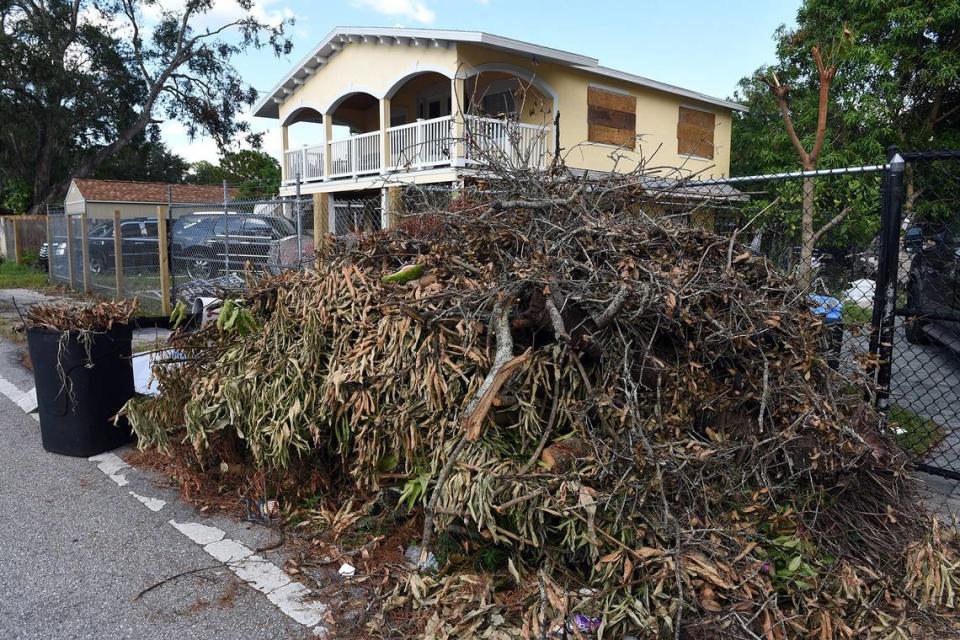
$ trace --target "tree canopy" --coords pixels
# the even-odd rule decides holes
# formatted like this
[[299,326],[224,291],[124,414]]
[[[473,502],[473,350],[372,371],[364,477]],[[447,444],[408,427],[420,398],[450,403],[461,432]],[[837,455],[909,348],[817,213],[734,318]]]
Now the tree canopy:
[[226,180],[230,185],[238,188],[238,198],[252,198],[266,194],[275,195],[279,189],[281,178],[280,163],[273,157],[261,151],[248,149],[232,152],[226,152],[221,156],[219,165],[206,161],[200,161],[192,164],[185,181],[198,184],[215,184]]
[[290,52],[291,44],[284,34],[290,20],[265,21],[252,10],[252,0],[234,0],[227,10],[213,0],[186,0],[170,9],[155,0],[0,0],[0,117],[5,124],[0,152],[0,194],[25,198],[24,188],[29,188],[29,204],[34,207],[61,196],[70,178],[98,175],[105,162],[116,170],[133,167],[124,158],[145,165],[141,179],[158,173],[167,177],[177,174],[178,164],[160,145],[152,127],[165,119],[179,121],[191,136],[202,133],[211,136],[222,149],[228,149],[249,132],[248,123],[238,116],[257,99],[256,91],[245,84],[232,62],[242,52],[265,48],[278,55]]
[[[846,26],[852,40],[842,53],[831,89],[826,135],[819,160],[820,169],[880,163],[889,145],[913,149],[960,148],[960,0],[871,0],[853,3],[845,0],[805,0],[798,12],[795,28],[780,27],[776,32],[776,62],[763,66],[740,82],[735,98],[749,108],[749,113],[734,116],[731,174],[746,175],[799,170],[801,162],[784,126],[780,107],[765,81],[775,73],[780,82],[790,83],[790,108],[801,142],[809,148],[813,144],[818,114],[818,75],[810,57],[813,47],[833,42]],[[823,224],[847,206],[853,209],[827,240],[829,246],[868,241],[876,234],[878,225],[879,177],[866,175],[817,180],[817,225]],[[782,198],[776,212],[788,232],[799,228],[801,189],[799,181],[765,185],[771,194]],[[753,206],[764,206],[760,198]]]

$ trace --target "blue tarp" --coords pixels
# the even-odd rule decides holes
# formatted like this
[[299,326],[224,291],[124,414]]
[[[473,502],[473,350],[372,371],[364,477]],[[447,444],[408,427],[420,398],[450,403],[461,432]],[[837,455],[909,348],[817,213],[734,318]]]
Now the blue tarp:
[[843,318],[843,305],[839,299],[824,295],[810,294],[808,297],[812,305],[811,312],[822,317],[826,323],[842,322]]

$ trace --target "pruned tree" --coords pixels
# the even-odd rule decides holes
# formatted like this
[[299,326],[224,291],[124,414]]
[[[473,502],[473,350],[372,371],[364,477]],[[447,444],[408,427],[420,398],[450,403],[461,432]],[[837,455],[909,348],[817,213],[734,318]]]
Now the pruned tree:
[[[827,132],[827,122],[830,98],[830,89],[837,72],[837,64],[844,45],[852,36],[845,26],[841,36],[831,47],[826,61],[820,45],[814,45],[810,51],[815,65],[819,89],[817,109],[817,120],[812,143],[809,150],[796,130],[788,98],[792,87],[789,83],[781,82],[774,71],[762,77],[777,101],[789,139],[797,153],[802,167],[806,171],[816,170]],[[850,208],[844,208],[818,229],[814,227],[815,205],[815,185],[813,177],[803,178],[802,189],[801,239],[799,277],[803,283],[810,284],[813,252],[819,239],[830,229],[839,224],[849,212]]]
[[[154,0],[8,0],[0,4],[0,114],[11,123],[0,157],[0,173],[5,179],[22,178],[30,182],[33,208],[63,193],[71,177],[91,175],[106,160],[127,146],[150,125],[166,119],[180,121],[190,136],[205,133],[226,149],[250,130],[239,114],[257,99],[256,91],[244,83],[232,60],[245,51],[267,48],[277,55],[290,52],[291,44],[284,34],[290,18],[263,19],[253,6],[253,0],[236,0],[225,18],[214,18],[214,0],[186,0],[175,8],[166,8]],[[223,7],[218,4],[216,15],[223,15]]]

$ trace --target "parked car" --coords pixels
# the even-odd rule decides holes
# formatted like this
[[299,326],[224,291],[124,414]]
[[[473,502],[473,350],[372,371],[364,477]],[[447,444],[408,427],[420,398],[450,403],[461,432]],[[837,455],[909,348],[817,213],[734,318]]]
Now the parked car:
[[296,236],[296,231],[292,223],[284,218],[270,215],[250,214],[230,212],[225,216],[222,212],[199,212],[178,218],[172,227],[170,249],[172,259],[178,272],[185,272],[193,279],[208,279],[215,276],[229,264],[231,270],[249,262],[255,269],[265,269],[278,254],[278,245],[285,239]]
[[[48,242],[43,242],[38,252],[38,259],[37,263],[39,268],[45,271],[49,271],[50,259],[49,261],[50,250]],[[66,242],[59,242],[55,244],[55,255],[65,255],[66,249]]]
[[[124,269],[150,269],[159,267],[158,223],[155,219],[141,217],[122,220],[120,224],[120,242],[122,262]],[[114,270],[116,244],[113,223],[109,222],[95,225],[88,231],[88,268],[93,275]]]
[[952,224],[920,225],[908,229],[904,238],[904,249],[913,256],[908,274],[906,303],[913,317],[905,326],[906,336],[911,343],[920,344],[936,341],[960,353],[960,216]]

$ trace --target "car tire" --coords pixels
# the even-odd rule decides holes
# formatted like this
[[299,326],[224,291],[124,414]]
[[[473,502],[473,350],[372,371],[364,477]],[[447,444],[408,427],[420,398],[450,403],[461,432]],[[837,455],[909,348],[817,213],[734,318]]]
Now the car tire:
[[91,253],[88,258],[88,268],[90,273],[99,275],[103,273],[105,264],[102,254],[97,253]]
[[211,255],[205,252],[188,258],[183,259],[186,264],[186,270],[188,275],[195,280],[207,280],[212,278],[216,273],[216,269]]
[[[916,315],[907,319],[904,325],[905,337],[910,344],[921,345],[926,345],[931,343],[931,339],[924,330],[925,322],[921,320]],[[907,288],[907,307],[912,310],[918,310],[921,308],[922,290],[922,284],[914,278],[910,278]]]

